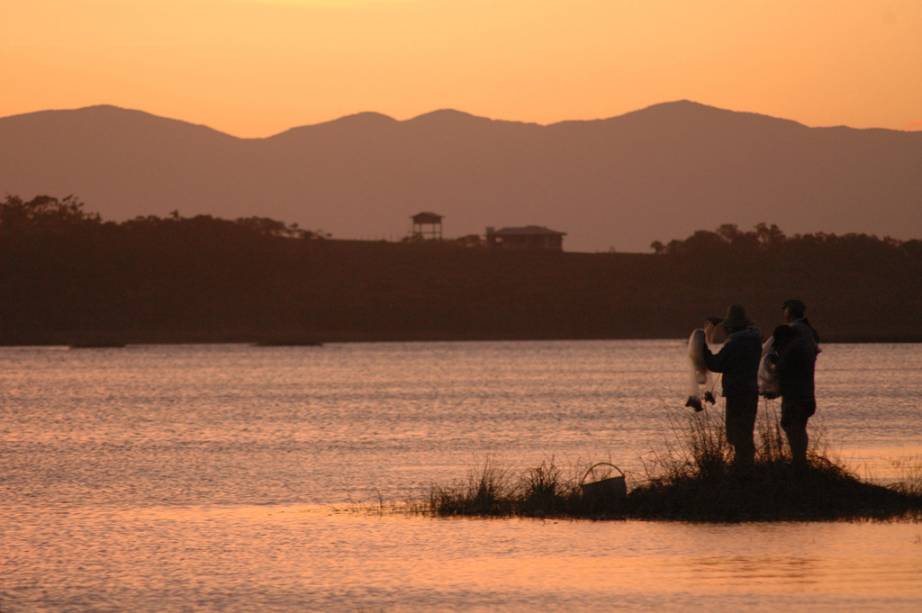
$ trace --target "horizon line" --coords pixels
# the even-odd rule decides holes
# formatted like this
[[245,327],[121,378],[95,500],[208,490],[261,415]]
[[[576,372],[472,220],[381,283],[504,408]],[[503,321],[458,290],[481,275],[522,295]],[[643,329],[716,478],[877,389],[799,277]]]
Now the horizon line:
[[763,118],[792,123],[810,129],[821,129],[844,128],[853,130],[886,131],[914,134],[922,133],[922,129],[917,130],[875,127],[854,127],[843,124],[810,126],[794,119],[750,111],[744,111],[715,106],[689,99],[683,98],[655,103],[611,116],[577,119],[566,119],[545,123],[500,118],[478,115],[450,107],[443,107],[401,119],[376,111],[361,111],[345,114],[335,118],[314,123],[296,125],[265,136],[241,136],[215,128],[210,125],[170,116],[160,115],[141,109],[122,106],[109,103],[102,103],[70,108],[51,108],[12,114],[0,117],[0,121],[47,113],[61,113],[85,111],[95,109],[113,109],[124,112],[141,114],[160,119],[178,122],[210,130],[216,133],[240,140],[268,140],[298,130],[333,124],[341,121],[363,117],[372,117],[395,123],[409,123],[440,115],[452,114],[478,120],[500,123],[533,126],[544,128],[567,124],[589,123],[610,121],[662,107],[683,105],[703,109]]

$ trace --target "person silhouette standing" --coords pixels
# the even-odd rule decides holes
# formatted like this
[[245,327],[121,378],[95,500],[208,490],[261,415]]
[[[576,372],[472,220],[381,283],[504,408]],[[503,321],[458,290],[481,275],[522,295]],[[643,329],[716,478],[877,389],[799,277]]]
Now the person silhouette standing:
[[788,441],[792,457],[792,465],[798,468],[804,468],[807,463],[806,454],[809,441],[807,430],[807,422],[816,411],[815,388],[815,363],[819,350],[819,335],[805,317],[806,307],[800,299],[788,299],[783,304],[783,317],[786,324],[793,332],[778,352],[778,363],[777,368],[782,405],[781,425]]
[[745,310],[741,305],[736,304],[729,307],[725,318],[717,324],[709,322],[706,329],[706,338],[711,338],[716,324],[723,327],[728,336],[721,350],[714,355],[705,344],[704,353],[705,363],[709,371],[722,373],[722,393],[725,398],[725,423],[727,440],[734,449],[734,468],[747,469],[752,465],[755,451],[753,434],[758,404],[758,389],[757,376],[762,347],[760,331],[747,317]]

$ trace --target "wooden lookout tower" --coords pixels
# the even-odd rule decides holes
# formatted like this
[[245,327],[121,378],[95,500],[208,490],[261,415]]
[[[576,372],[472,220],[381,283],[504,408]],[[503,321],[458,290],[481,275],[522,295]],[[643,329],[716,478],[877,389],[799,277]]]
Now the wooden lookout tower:
[[442,222],[443,216],[432,212],[420,212],[411,217],[412,222],[410,238],[417,240],[442,240]]

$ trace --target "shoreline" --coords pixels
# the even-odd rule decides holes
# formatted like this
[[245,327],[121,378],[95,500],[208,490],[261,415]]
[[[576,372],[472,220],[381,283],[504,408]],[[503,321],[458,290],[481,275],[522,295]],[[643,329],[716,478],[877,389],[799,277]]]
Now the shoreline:
[[[759,458],[747,471],[739,472],[729,463],[724,442],[713,438],[711,449],[692,459],[676,462],[675,456],[660,464],[661,473],[628,488],[623,476],[587,483],[566,478],[552,460],[518,474],[510,470],[487,463],[469,473],[467,481],[431,486],[428,500],[419,502],[409,510],[431,517],[509,518],[592,520],[682,521],[693,523],[728,524],[750,522],[818,522],[868,520],[922,522],[922,483],[917,475],[886,485],[860,478],[851,471],[821,455],[811,455],[809,464],[802,468],[793,467],[777,439],[771,445],[770,457]],[[698,431],[702,442],[717,434]]]
[[[687,338],[672,336],[570,336],[502,335],[464,336],[445,334],[423,334],[419,335],[381,334],[355,335],[339,334],[309,336],[297,334],[290,340],[272,335],[265,337],[246,335],[170,335],[165,337],[143,334],[104,334],[99,337],[78,335],[52,334],[37,336],[26,336],[14,339],[0,339],[0,347],[67,347],[84,349],[103,348],[122,348],[126,346],[151,345],[248,345],[265,348],[277,347],[320,346],[328,344],[425,343],[505,342],[567,342],[590,341],[673,341],[677,343],[687,343]],[[822,338],[821,344],[922,344],[922,335],[888,336],[854,335]]]

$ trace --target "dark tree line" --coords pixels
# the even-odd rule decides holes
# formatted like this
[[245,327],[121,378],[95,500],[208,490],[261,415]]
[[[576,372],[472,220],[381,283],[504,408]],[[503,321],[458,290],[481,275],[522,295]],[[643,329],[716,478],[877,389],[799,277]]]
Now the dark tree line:
[[908,258],[922,258],[922,240],[915,239],[903,241],[889,237],[880,237],[863,233],[850,233],[842,235],[820,232],[788,236],[775,224],[758,223],[751,231],[742,230],[735,224],[722,224],[714,231],[698,230],[685,239],[674,239],[666,243],[655,241],[650,246],[655,254],[686,258],[738,257],[749,258],[783,254],[805,256],[828,254],[853,251],[869,259],[899,255]]
[[329,235],[266,218],[227,220],[206,216],[141,217],[116,223],[89,212],[77,198],[38,197],[28,201],[10,195],[0,203],[0,343],[61,343],[82,335],[107,335],[133,342],[244,341],[267,336],[315,336],[328,340],[489,339],[512,338],[679,338],[708,316],[721,314],[729,303],[743,303],[764,331],[779,322],[781,301],[794,295],[808,302],[811,319],[827,339],[922,339],[922,251],[920,241],[898,241],[865,235],[808,234],[788,237],[776,226],[761,224],[750,232],[728,225],[655,246],[655,254],[508,253],[474,246],[473,241],[395,243],[333,240]]
[[111,234],[117,232],[136,235],[147,233],[160,234],[165,232],[219,237],[231,235],[254,238],[264,237],[308,239],[320,239],[329,238],[329,234],[300,228],[296,222],[291,224],[265,217],[249,217],[227,220],[207,215],[184,217],[177,211],[173,211],[168,217],[142,216],[122,222],[104,221],[98,213],[86,211],[84,203],[72,195],[61,198],[41,194],[27,201],[17,196],[9,195],[0,204],[0,236],[8,240],[15,240],[27,237],[65,238],[89,232],[106,233]]

